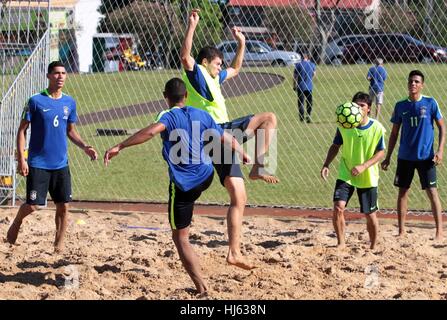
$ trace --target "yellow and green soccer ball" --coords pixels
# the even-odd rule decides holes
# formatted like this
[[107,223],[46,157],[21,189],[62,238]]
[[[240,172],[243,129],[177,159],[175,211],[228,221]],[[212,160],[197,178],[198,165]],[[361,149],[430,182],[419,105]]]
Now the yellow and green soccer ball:
[[337,117],[336,122],[343,128],[349,129],[358,127],[362,121],[363,117],[360,106],[353,102],[348,102],[341,105],[336,108],[336,115]]

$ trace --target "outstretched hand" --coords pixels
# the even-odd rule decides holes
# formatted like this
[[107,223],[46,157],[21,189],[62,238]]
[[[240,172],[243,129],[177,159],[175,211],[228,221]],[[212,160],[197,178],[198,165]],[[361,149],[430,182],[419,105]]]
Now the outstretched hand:
[[108,166],[109,163],[112,158],[118,155],[121,149],[119,146],[114,146],[116,147],[111,148],[105,152],[104,158],[104,162],[105,166]]
[[84,152],[89,156],[92,161],[97,160],[98,156],[98,155],[95,149],[91,146],[87,146],[84,148]]

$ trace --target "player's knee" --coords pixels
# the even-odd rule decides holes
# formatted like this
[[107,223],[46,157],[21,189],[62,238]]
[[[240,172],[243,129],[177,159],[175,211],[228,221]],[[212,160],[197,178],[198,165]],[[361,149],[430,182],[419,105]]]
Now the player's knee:
[[37,206],[35,205],[29,205],[31,204],[24,203],[21,207],[21,209],[25,211],[28,214],[30,214],[37,210]]
[[277,118],[275,114],[271,112],[266,112],[264,115],[265,120],[263,121],[273,125],[275,128],[277,124]]
[[68,212],[68,203],[57,203],[56,206],[56,214],[61,216],[65,216]]
[[334,208],[334,215],[338,217],[343,215],[344,214],[344,210],[345,210],[344,206],[339,205],[335,205]]
[[247,202],[247,196],[245,192],[241,191],[240,192],[236,192],[231,198],[230,205],[234,207],[242,208],[245,207],[245,206]]
[[172,238],[172,239],[177,247],[179,246],[184,247],[188,242],[189,244],[189,237],[183,235],[178,233],[174,233],[173,231]]

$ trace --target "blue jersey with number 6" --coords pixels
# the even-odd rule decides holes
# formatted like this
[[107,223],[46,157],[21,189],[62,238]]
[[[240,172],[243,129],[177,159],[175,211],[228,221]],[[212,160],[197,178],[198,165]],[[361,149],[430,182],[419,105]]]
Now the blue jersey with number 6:
[[438,104],[434,98],[423,96],[417,101],[412,101],[408,99],[402,100],[396,103],[394,111],[391,120],[392,124],[401,124],[402,128],[398,158],[411,161],[420,161],[434,158],[433,142],[434,144],[434,120],[440,120],[442,117]]
[[29,166],[37,168],[50,170],[63,168],[68,165],[67,144],[67,128],[69,123],[75,123],[77,119],[76,108],[76,101],[71,97],[64,94],[58,99],[52,98],[46,90],[31,97],[24,111],[22,118],[31,123],[31,134],[29,146],[29,153],[28,162]]

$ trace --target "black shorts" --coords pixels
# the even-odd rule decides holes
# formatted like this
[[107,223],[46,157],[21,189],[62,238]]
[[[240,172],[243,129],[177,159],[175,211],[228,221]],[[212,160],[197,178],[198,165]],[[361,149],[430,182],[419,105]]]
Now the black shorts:
[[[224,181],[227,176],[234,177],[239,177],[243,178],[243,175],[240,166],[238,157],[233,151],[230,156],[224,156],[228,151],[223,152],[225,149],[222,145],[221,152],[221,156],[217,159],[213,159],[213,164],[216,171],[219,177],[221,185],[224,185]],[[224,130],[233,135],[240,144],[245,143],[248,139],[248,138],[245,132],[251,120],[254,115],[247,115],[249,116],[242,117],[226,123],[219,124]]]
[[419,175],[421,187],[422,189],[433,188],[437,188],[437,183],[436,166],[432,160],[416,161],[411,161],[400,159],[398,159],[396,173],[394,181],[394,185],[400,188],[410,188],[414,175],[415,168],[417,170]]
[[[357,192],[359,199],[360,207],[360,211],[365,214],[369,214],[374,212],[378,210],[378,187],[372,187],[370,188],[357,188]],[[334,202],[339,201],[345,201],[347,206],[349,201],[353,194],[355,187],[337,178],[333,199]]]
[[27,175],[26,190],[26,203],[30,205],[45,205],[48,191],[55,204],[56,203],[67,203],[72,200],[71,187],[71,177],[69,167],[54,170],[51,170],[29,167],[29,174]]
[[170,225],[173,230],[187,228],[191,223],[193,212],[194,204],[196,200],[200,197],[201,193],[207,189],[211,185],[213,178],[213,174],[211,174],[210,177],[198,186],[186,192],[183,191],[176,186],[174,182],[170,181],[169,192],[168,213],[168,217]]

